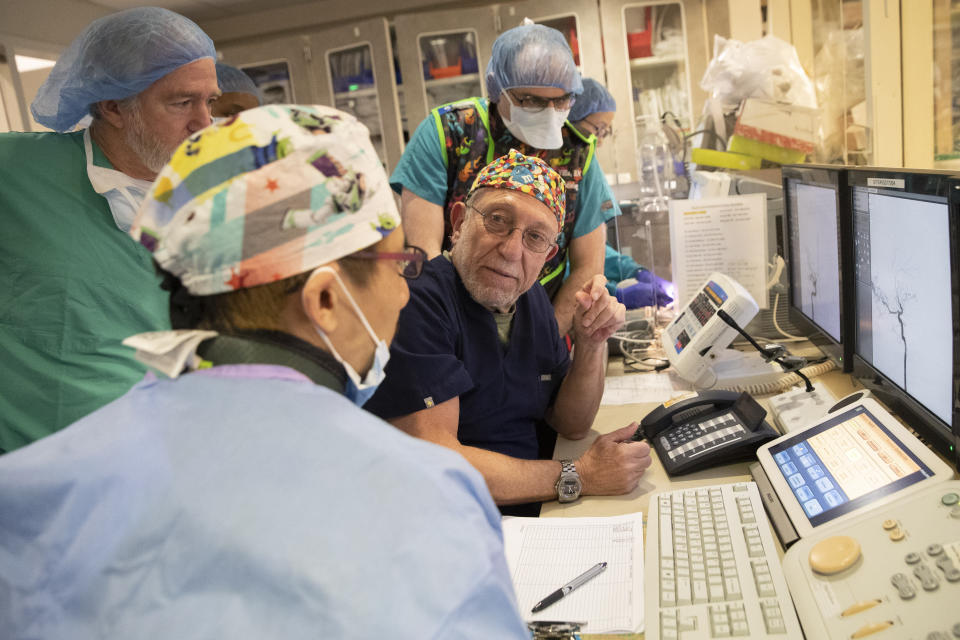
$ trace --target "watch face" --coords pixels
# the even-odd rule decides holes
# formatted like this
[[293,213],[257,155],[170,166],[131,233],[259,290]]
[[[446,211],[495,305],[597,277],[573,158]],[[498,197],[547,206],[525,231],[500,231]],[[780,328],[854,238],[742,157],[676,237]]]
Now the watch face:
[[578,478],[562,478],[558,485],[558,496],[561,501],[570,501],[575,500],[579,497],[581,490],[581,484]]

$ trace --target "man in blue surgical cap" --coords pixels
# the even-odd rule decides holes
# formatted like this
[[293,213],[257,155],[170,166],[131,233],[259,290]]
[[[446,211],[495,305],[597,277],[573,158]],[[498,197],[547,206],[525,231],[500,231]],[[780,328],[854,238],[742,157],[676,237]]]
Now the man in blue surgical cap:
[[[168,296],[157,289],[150,253],[126,235],[142,197],[180,142],[211,123],[209,108],[218,95],[214,44],[196,24],[177,14],[160,8],[140,8],[116,13],[92,22],[62,54],[30,108],[36,121],[58,133],[0,133],[0,165],[5,169],[0,191],[3,232],[0,236],[0,395],[0,453],[16,449],[57,430],[118,397],[142,377],[144,370],[121,344],[122,339],[137,332],[169,328]],[[70,132],[86,114],[94,118],[88,130]]]
[[559,252],[544,265],[540,280],[551,298],[561,336],[570,330],[576,304],[574,295],[593,275],[603,273],[606,222],[620,212],[594,154],[597,137],[579,131],[566,121],[568,112],[582,90],[581,77],[563,35],[554,29],[528,22],[501,34],[495,42],[485,76],[489,100],[472,98],[438,107],[418,126],[390,180],[394,190],[401,194],[404,230],[411,242],[425,249],[431,258],[449,247],[451,230],[451,207],[463,201],[479,171],[495,158],[503,156],[511,149],[546,160],[563,178],[567,186],[564,231],[558,239]]

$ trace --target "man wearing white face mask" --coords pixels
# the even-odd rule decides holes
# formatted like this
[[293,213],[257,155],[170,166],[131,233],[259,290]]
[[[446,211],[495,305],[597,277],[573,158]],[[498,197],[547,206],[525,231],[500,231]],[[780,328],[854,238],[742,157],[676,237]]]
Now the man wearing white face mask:
[[550,295],[561,336],[570,330],[576,303],[574,295],[592,276],[603,272],[606,221],[621,213],[594,155],[596,138],[580,132],[565,120],[583,84],[569,47],[560,31],[527,22],[500,35],[495,42],[486,72],[487,99],[472,98],[438,107],[417,128],[391,178],[391,185],[402,197],[401,213],[407,237],[425,249],[431,258],[450,247],[452,206],[464,199],[479,171],[495,158],[503,156],[511,149],[546,160],[566,182],[566,215],[557,255],[546,262],[539,279]]
[[[57,430],[121,395],[143,376],[144,367],[132,359],[119,342],[131,333],[168,327],[168,295],[153,286],[158,281],[148,253],[125,235],[155,176],[181,141],[210,123],[209,105],[219,94],[214,64],[215,46],[196,24],[173,12],[157,8],[140,8],[116,13],[91,23],[62,54],[31,106],[36,121],[60,133],[0,133],[0,164],[4,169],[0,192],[3,232],[0,236],[0,364],[0,453],[16,449]],[[84,116],[93,116],[89,130],[69,132]]]
[[0,458],[0,605],[0,629],[10,638],[274,638],[530,640],[517,608],[503,549],[499,515],[482,478],[460,455],[407,435],[357,406],[379,384],[387,348],[409,294],[407,282],[421,275],[424,254],[405,244],[396,205],[366,128],[351,116],[328,107],[269,106],[244,111],[226,123],[209,127],[180,146],[146,198],[132,231],[178,288],[177,315],[190,328],[133,336],[128,342],[143,360],[174,379],[148,377],[123,396],[56,434]]

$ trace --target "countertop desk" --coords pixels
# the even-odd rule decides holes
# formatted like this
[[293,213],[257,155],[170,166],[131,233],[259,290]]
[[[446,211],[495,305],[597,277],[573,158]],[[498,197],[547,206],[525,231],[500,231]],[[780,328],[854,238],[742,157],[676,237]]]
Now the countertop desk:
[[[663,491],[706,486],[713,484],[751,480],[747,462],[725,465],[671,479],[654,453],[652,463],[641,479],[639,486],[629,494],[618,496],[588,496],[573,503],[563,504],[554,501],[546,503],[541,508],[540,517],[612,516],[642,511],[646,523],[650,496]],[[579,442],[559,437],[554,453],[554,459],[568,458],[575,459],[584,453],[598,435],[611,432],[634,421],[639,422],[645,415],[658,406],[657,402],[624,405],[601,406],[594,421],[591,433]],[[835,369],[814,379],[814,384],[822,384],[838,399],[862,387],[853,377]],[[642,373],[624,374],[619,359],[611,359],[607,371],[608,376],[619,375],[646,375]],[[599,640],[605,638],[643,638],[643,634],[615,635],[592,635],[585,629],[584,638]],[[761,396],[756,399],[767,408],[766,399]]]

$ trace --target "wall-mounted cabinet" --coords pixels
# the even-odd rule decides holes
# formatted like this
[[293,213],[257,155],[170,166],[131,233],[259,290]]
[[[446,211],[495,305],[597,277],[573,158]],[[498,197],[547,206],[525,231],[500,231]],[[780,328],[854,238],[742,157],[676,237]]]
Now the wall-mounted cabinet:
[[486,7],[401,15],[394,19],[400,75],[399,98],[405,106],[403,110],[403,129],[409,136],[433,108],[449,102],[475,96],[486,96],[486,89],[483,75],[496,36],[494,7]]
[[661,117],[666,111],[674,115],[684,130],[692,131],[706,96],[698,85],[708,62],[703,0],[683,0],[668,2],[651,2],[624,0],[600,0],[600,13],[606,62],[607,85],[617,102],[618,107],[614,122],[615,135],[613,142],[621,183],[624,179],[637,180],[636,151],[645,116]]
[[[912,1],[902,26],[900,11],[901,3],[884,0],[791,0],[791,32],[801,60],[816,86],[822,141],[815,158],[819,162],[896,167],[904,166],[906,145],[927,144],[907,134],[904,127],[914,127],[905,109],[912,100],[927,99],[931,104],[932,28],[928,22],[923,41],[901,46],[901,30],[917,11],[929,13],[931,0]],[[933,121],[929,111],[922,116],[926,125]],[[914,64],[916,60],[925,58],[926,64]]]
[[257,83],[265,101],[271,103],[290,101],[301,103],[318,103],[319,98],[311,76],[311,55],[308,37],[303,35],[282,37],[245,44],[230,45],[218,49],[224,62],[245,70]]
[[243,69],[253,77],[267,103],[292,102],[330,105],[354,115],[369,128],[374,147],[389,170],[396,166],[403,149],[392,48],[386,18],[374,18],[350,25],[313,32],[309,34],[272,39],[248,44],[227,46],[220,49],[224,61]]
[[374,146],[389,171],[397,164],[404,147],[399,111],[393,53],[388,23],[385,18],[374,18],[343,27],[310,34],[310,44],[314,60],[313,68],[315,81],[319,89],[319,101],[352,114],[367,126]]

